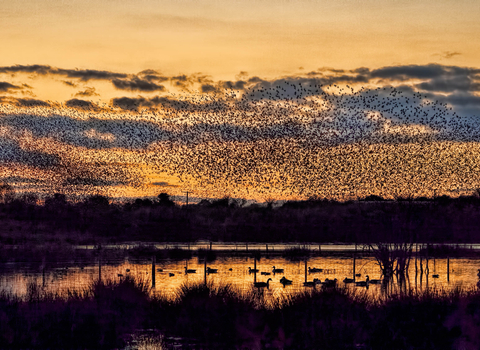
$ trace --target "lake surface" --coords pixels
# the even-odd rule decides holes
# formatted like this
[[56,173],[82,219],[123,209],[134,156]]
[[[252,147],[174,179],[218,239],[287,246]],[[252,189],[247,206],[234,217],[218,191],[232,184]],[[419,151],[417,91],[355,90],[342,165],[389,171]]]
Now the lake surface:
[[[295,293],[305,290],[303,282],[318,278],[323,282],[327,279],[338,279],[338,286],[343,286],[344,277],[353,278],[354,274],[353,255],[347,252],[341,256],[325,253],[321,256],[312,257],[307,260],[293,261],[277,255],[255,259],[250,256],[221,256],[205,266],[217,269],[218,273],[204,274],[205,262],[196,257],[186,260],[177,261],[168,259],[155,261],[155,285],[152,292],[174,296],[181,285],[186,283],[210,281],[214,283],[229,283],[240,291],[252,290],[254,281],[267,281],[268,277],[272,279],[266,293],[272,296],[278,296],[287,293]],[[97,278],[117,280],[129,275],[146,280],[151,284],[152,278],[152,260],[126,258],[112,259],[102,259],[100,272],[100,262],[97,256],[90,261],[58,261],[54,264],[50,263],[44,273],[37,265],[19,262],[11,263],[0,263],[0,289],[21,296],[26,294],[28,283],[35,283],[44,286],[47,291],[63,293],[69,290],[81,290],[88,287]],[[349,288],[364,290],[372,296],[394,291],[400,288],[423,290],[430,288],[450,290],[457,287],[468,288],[476,288],[479,280],[477,274],[480,264],[480,258],[441,258],[428,260],[428,274],[426,270],[426,261],[423,260],[424,273],[420,273],[420,260],[417,261],[417,274],[415,267],[415,259],[411,260],[409,271],[405,284],[399,286],[395,278],[387,290],[380,285],[370,285],[368,290],[349,284]],[[355,273],[361,275],[355,279],[363,282],[367,275],[372,279],[382,279],[381,271],[374,257],[358,256],[355,260]],[[282,277],[292,280],[292,284],[284,286],[279,282]],[[322,269],[319,273],[306,273],[306,267]],[[284,269],[283,273],[272,273],[273,266]],[[255,264],[260,273],[249,273],[249,268],[254,268]],[[185,267],[196,270],[196,273],[185,273]]]

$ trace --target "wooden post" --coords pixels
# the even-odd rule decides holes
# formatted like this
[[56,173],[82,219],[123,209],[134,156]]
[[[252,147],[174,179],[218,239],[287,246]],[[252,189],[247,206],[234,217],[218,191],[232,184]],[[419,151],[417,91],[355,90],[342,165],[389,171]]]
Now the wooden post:
[[43,287],[45,287],[45,257],[43,257],[42,262],[42,279]]
[[204,283],[206,286],[207,282],[207,259],[205,255],[204,260]]
[[254,283],[256,283],[256,257],[254,257]]
[[101,263],[101,256],[99,256],[99,278],[98,278],[100,282],[101,280],[101,266],[102,268]]
[[449,273],[450,267],[449,269],[450,261],[449,263],[449,258],[447,255],[447,282],[449,282]]
[[155,286],[156,280],[155,282],[156,273],[155,266],[156,262],[156,258],[155,255],[153,255],[152,260],[152,288],[156,287]]
[[307,259],[305,259],[305,282],[307,282]]
[[357,247],[357,243],[355,243],[355,250],[353,258],[353,278],[354,282],[356,278],[355,273],[356,275],[356,257]]

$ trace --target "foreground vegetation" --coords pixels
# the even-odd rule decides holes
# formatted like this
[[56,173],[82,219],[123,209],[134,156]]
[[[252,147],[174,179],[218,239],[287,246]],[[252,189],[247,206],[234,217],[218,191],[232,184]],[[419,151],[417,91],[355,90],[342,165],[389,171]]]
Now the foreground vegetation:
[[84,291],[60,296],[47,293],[35,284],[29,285],[27,294],[23,299],[4,293],[0,295],[0,349],[28,348],[33,349],[110,349],[123,347],[131,341],[133,334],[140,329],[156,330],[166,337],[181,337],[183,343],[196,348],[221,349],[228,348],[257,349],[268,348],[303,349],[477,349],[480,344],[480,292],[461,290],[452,292],[432,291],[419,293],[411,292],[401,295],[392,295],[382,300],[367,298],[365,294],[336,288],[310,290],[293,296],[272,299],[261,291],[238,292],[228,285],[217,286],[200,284],[183,286],[175,298],[160,295],[152,296],[147,281],[126,278],[118,282],[94,282]]
[[390,241],[409,242],[475,243],[480,242],[480,195],[451,198],[446,196],[431,198],[399,198],[392,200],[371,196],[355,201],[339,202],[313,198],[305,201],[291,201],[275,207],[272,202],[262,205],[245,206],[244,201],[226,198],[185,206],[176,205],[164,192],[155,199],[139,199],[125,203],[113,203],[103,196],[93,196],[78,202],[70,202],[61,193],[48,198],[41,204],[34,198],[29,196],[0,198],[0,244],[46,243],[51,244],[93,244],[111,242],[139,241],[150,242],[190,242],[198,240],[268,242],[345,242],[370,243]]

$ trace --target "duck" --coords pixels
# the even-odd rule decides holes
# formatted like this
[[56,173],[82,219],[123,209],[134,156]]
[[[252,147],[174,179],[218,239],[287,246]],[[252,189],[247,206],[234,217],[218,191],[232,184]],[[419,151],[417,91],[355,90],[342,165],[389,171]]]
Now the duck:
[[432,278],[439,278],[439,274],[434,274],[433,273]]
[[271,273],[269,272],[261,272],[261,275],[271,275]]
[[308,267],[308,272],[311,273],[316,273],[323,272],[323,269],[320,269],[313,267],[314,268]]
[[130,272],[130,269],[126,269],[126,272]]
[[176,275],[173,273],[169,273],[169,277],[172,277]]
[[249,266],[249,271],[247,272],[252,273],[257,273],[260,271],[257,269],[253,269],[250,267]]
[[275,268],[275,267],[274,265],[272,271],[275,275],[275,273],[284,273],[284,269],[279,269]]
[[284,286],[287,285],[291,285],[293,281],[291,280],[286,279],[288,278],[283,277],[280,279],[280,283],[284,285]]
[[357,277],[361,277],[361,273],[358,273],[354,275]]
[[316,278],[312,281],[308,281],[303,283],[304,286],[307,287],[314,287],[318,284],[321,284],[321,280],[320,280]]
[[157,268],[157,272],[163,272],[163,269],[161,268]]
[[354,283],[355,281],[354,279],[350,278],[346,278],[342,281],[345,283]]
[[117,274],[118,277],[124,277],[124,275],[122,274]]
[[218,271],[218,269],[214,269],[209,267],[207,267],[207,273],[217,273]]
[[187,274],[192,273],[196,273],[196,269],[187,269],[187,267],[185,267],[185,273]]
[[355,282],[356,286],[363,287],[364,287],[368,286],[369,282],[369,277],[367,274],[365,281],[361,281]]
[[269,281],[273,280],[270,278],[268,278],[266,282],[254,282],[254,287],[258,288],[262,288],[267,287],[268,290],[269,286]]

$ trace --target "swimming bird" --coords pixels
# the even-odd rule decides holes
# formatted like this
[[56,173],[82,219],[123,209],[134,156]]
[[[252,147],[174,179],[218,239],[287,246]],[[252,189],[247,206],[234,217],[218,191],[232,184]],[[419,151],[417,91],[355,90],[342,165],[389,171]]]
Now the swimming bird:
[[286,279],[288,278],[282,277],[279,282],[285,286],[285,285],[289,285],[292,284],[293,281],[291,280]]
[[121,274],[117,274],[118,277],[123,277],[125,275]]
[[187,269],[187,267],[185,267],[185,274],[194,273],[196,273],[196,269]]
[[261,275],[271,275],[271,272],[261,272]]
[[252,273],[257,273],[260,271],[257,269],[253,269],[250,267],[249,266],[249,271],[247,272]]
[[169,273],[169,277],[173,277],[175,274],[173,273]]
[[327,278],[322,284],[323,286],[327,288],[330,287],[335,287],[337,282],[337,279],[331,280]]
[[214,269],[209,267],[207,267],[207,273],[217,273],[218,271],[218,269]]
[[308,281],[303,283],[304,286],[307,287],[314,287],[318,284],[321,284],[321,280],[320,280],[316,278],[312,281]]
[[284,273],[284,269],[279,269],[275,268],[275,267],[274,265],[272,271],[275,275],[275,273]]
[[323,272],[323,269],[320,269],[313,267],[314,268],[308,267],[308,272],[311,273],[316,273]]
[[254,282],[254,287],[258,288],[262,288],[267,287],[268,290],[269,286],[269,281],[273,280],[270,278],[268,278],[266,282]]
[[439,274],[434,274],[433,273],[432,278],[439,278]]
[[369,284],[379,284],[383,281],[382,280],[378,279],[369,279]]
[[130,272],[130,269],[126,269],[126,272]]
[[363,287],[364,287],[368,286],[369,282],[369,277],[367,274],[365,281],[361,281],[355,282],[356,286]]
[[355,281],[354,279],[350,278],[346,278],[342,281],[345,283],[354,283]]

